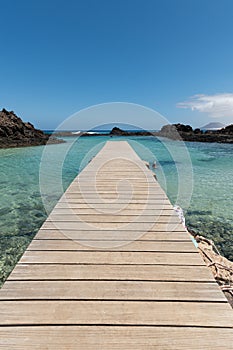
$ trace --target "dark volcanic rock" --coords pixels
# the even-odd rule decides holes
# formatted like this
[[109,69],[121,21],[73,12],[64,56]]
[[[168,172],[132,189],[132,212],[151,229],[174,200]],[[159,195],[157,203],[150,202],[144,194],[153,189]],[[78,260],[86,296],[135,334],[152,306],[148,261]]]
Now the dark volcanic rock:
[[161,128],[161,129],[158,133],[159,136],[166,137],[170,139],[176,140],[181,139],[180,135],[177,130],[176,125],[166,125]]
[[174,124],[172,125],[166,125],[162,127],[160,131],[155,135],[159,136],[166,137],[170,139],[177,140],[189,141],[198,142],[206,142],[229,143],[233,143],[233,125],[230,125],[224,128],[219,130],[213,131],[207,130],[209,131],[204,132],[199,129],[193,130],[191,126],[187,125],[179,124]]
[[179,124],[171,124],[163,126],[160,131],[152,131],[154,132],[146,131],[126,131],[119,128],[115,127],[108,133],[104,134],[98,133],[94,134],[86,132],[82,132],[76,135],[71,132],[58,132],[53,135],[55,136],[79,136],[77,137],[84,136],[92,137],[97,136],[152,136],[165,137],[174,140],[178,140],[198,142],[208,142],[229,143],[233,143],[233,125],[230,125],[220,130],[210,130],[204,131],[198,128],[193,130],[191,126],[178,123]]
[[148,136],[152,135],[152,133],[147,131],[125,131],[117,127],[114,127],[109,134],[109,135],[120,136]]
[[229,143],[233,143],[233,124],[226,127],[220,130],[208,130],[204,132],[198,128],[193,130],[191,126],[178,123],[179,124],[171,124],[163,126],[160,131],[156,132],[156,131],[151,132],[145,131],[125,131],[117,127],[114,127],[109,134],[102,135],[104,136],[152,136],[165,137],[174,140],[178,140],[198,142],[208,142]]
[[221,132],[228,135],[233,135],[233,124],[232,124],[230,125],[229,125],[226,127],[220,130],[220,132]]
[[44,134],[41,130],[35,129],[33,125],[29,122],[25,123],[18,117],[16,115],[13,111],[8,111],[4,108],[0,113],[0,148],[19,147],[29,146],[44,145],[47,143],[59,143],[63,141],[55,138],[50,138],[49,135]]
[[123,136],[127,134],[128,136],[128,132],[121,129],[117,127],[115,127],[110,131],[110,135]]

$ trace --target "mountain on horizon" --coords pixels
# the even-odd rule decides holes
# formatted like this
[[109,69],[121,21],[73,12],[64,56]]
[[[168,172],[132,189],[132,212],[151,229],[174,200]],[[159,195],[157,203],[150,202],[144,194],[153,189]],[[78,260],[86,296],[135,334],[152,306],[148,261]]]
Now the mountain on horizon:
[[136,126],[129,124],[125,123],[120,123],[114,122],[116,123],[110,123],[101,125],[93,128],[92,131],[110,131],[115,127],[119,128],[123,130],[132,131],[139,130],[137,131],[142,131],[142,129]]
[[201,129],[210,130],[218,130],[223,128],[227,126],[226,125],[220,122],[211,122],[201,127]]

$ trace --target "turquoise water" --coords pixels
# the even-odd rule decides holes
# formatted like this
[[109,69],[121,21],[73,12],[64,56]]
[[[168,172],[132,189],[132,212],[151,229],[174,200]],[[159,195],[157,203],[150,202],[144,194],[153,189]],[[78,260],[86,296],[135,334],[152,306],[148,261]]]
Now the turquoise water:
[[[214,239],[222,253],[233,261],[233,222],[232,218],[233,198],[233,164],[232,159],[233,145],[221,144],[189,143],[183,143],[172,141],[161,142],[152,137],[135,137],[110,139],[117,140],[121,139],[128,140],[140,157],[152,163],[156,158],[157,164],[156,173],[159,181],[173,204],[179,204],[185,211],[186,221],[189,227],[206,236]],[[41,197],[39,181],[41,173],[46,172],[49,183],[48,191],[43,189],[43,198],[46,202],[47,211],[51,211],[61,194],[61,189],[56,186],[59,173],[59,165],[63,156],[64,160],[62,167],[62,183],[64,191],[79,172],[101,148],[108,137],[95,136],[97,137],[67,138],[67,144],[13,149],[0,149],[0,165],[1,169],[0,188],[0,276],[1,282],[5,279],[47,216]],[[42,169],[40,173],[41,160],[43,158]],[[46,178],[43,174],[42,181]]]

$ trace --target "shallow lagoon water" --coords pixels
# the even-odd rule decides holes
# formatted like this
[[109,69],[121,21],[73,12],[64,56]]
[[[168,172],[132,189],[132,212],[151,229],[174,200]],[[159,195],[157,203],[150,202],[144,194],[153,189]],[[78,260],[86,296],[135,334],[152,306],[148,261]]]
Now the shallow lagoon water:
[[[187,225],[196,231],[214,240],[221,252],[233,261],[233,222],[232,218],[233,198],[233,145],[209,143],[184,143],[166,140],[158,140],[152,137],[114,137],[110,140],[127,140],[139,155],[143,159],[151,163],[156,159],[157,164],[156,173],[159,181],[173,204],[177,204],[184,208]],[[0,167],[1,171],[0,184],[0,280],[4,280],[12,269],[48,215],[42,201],[39,182],[41,159],[45,146],[34,147],[0,150]],[[79,172],[100,149],[109,137],[94,136],[96,137],[67,138],[68,145],[72,145],[64,161],[62,172],[62,179],[64,191]],[[67,144],[47,145],[49,150],[48,169],[53,167],[67,148]],[[61,194],[55,187],[52,192],[43,193],[47,206],[48,211],[52,210]],[[186,198],[192,193],[190,203]],[[185,157],[182,156],[182,151],[185,147]],[[172,155],[168,152],[172,149]]]

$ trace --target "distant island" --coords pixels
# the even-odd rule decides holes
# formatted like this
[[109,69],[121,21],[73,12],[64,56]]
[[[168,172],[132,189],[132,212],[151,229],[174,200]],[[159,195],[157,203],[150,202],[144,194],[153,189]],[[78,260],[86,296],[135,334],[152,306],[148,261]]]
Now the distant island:
[[226,126],[225,124],[218,122],[211,122],[201,127],[200,129],[205,130],[217,130],[225,128]]
[[48,143],[59,143],[63,142],[63,141],[45,134],[44,132],[35,128],[31,123],[27,122],[27,123],[23,122],[21,118],[20,118],[12,111],[8,111],[5,109],[0,110],[0,148],[24,147],[29,146],[33,146],[44,145]]

